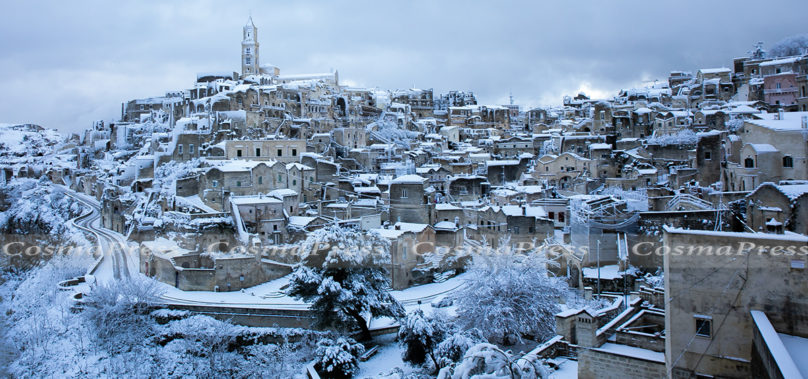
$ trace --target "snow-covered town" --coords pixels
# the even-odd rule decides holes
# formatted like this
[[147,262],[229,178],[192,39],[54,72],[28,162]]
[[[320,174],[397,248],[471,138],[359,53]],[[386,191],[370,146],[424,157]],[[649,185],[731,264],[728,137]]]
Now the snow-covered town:
[[198,72],[185,86],[144,98],[107,100],[120,103],[120,113],[104,120],[88,120],[83,132],[69,133],[32,123],[0,123],[0,314],[0,377],[548,378],[808,378],[808,35],[786,36],[768,46],[753,39],[719,66],[669,67],[669,74],[603,96],[570,92],[549,106],[524,106],[512,95],[506,103],[485,104],[472,87],[441,91],[430,88],[386,89],[342,81],[337,67],[310,74],[268,63],[281,36],[268,15],[245,15],[242,30],[217,29],[241,49],[231,70]]

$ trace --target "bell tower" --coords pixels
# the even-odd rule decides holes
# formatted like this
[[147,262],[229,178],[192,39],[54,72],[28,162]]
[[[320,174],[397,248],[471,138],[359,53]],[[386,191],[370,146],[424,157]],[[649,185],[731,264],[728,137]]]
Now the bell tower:
[[257,29],[253,23],[251,15],[247,23],[243,28],[243,39],[241,45],[242,54],[241,58],[242,70],[242,76],[255,75],[260,74],[259,63],[259,45],[257,37]]

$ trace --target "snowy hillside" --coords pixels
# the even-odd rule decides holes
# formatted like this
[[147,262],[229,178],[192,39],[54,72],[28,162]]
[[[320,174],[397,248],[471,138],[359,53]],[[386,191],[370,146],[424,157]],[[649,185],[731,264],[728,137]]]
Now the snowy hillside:
[[27,155],[36,156],[41,156],[47,153],[61,141],[62,137],[56,130],[42,128],[41,126],[30,124],[4,124],[0,123],[0,157],[19,157]]

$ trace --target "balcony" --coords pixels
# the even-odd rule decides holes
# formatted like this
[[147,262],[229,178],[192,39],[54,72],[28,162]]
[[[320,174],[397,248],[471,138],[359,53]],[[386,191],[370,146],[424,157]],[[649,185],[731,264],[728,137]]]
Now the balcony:
[[784,88],[776,89],[778,88],[772,89],[764,89],[764,94],[768,95],[769,94],[780,94],[795,93],[798,91],[796,87],[791,87],[793,88]]

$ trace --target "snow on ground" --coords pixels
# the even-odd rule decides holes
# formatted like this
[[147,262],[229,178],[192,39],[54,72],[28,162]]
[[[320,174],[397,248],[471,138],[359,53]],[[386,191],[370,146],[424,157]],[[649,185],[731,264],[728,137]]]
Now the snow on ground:
[[[620,279],[623,272],[619,270],[618,265],[606,265],[600,267],[600,278],[603,280],[609,280]],[[593,267],[589,268],[583,268],[584,277],[587,278],[594,279],[598,278],[598,271],[597,267]]]
[[665,360],[664,353],[631,346],[606,342],[601,347],[593,349],[612,354],[658,362],[664,364]]
[[[272,307],[297,308],[306,307],[305,303],[283,294],[281,290],[289,281],[286,276],[260,285],[233,292],[191,291],[183,291],[164,283],[159,284],[165,291],[164,298],[169,301],[185,303],[192,302],[253,307]],[[460,275],[441,283],[435,283],[412,287],[401,291],[393,291],[392,295],[401,302],[407,309],[419,307],[417,301],[421,299],[422,307],[431,309],[430,302],[434,299],[454,290],[463,284],[464,275]],[[387,326],[391,324],[391,320],[376,319],[372,325],[373,327]]]
[[403,347],[395,341],[396,334],[387,334],[389,335],[379,336],[373,341],[381,346],[377,353],[367,361],[359,363],[359,370],[355,377],[359,379],[384,377],[397,367],[402,369],[404,373],[408,373],[412,371],[412,367],[403,362],[402,357]]
[[578,378],[578,362],[576,361],[566,359],[559,365],[558,370],[551,373],[549,377],[551,379],[571,379]]

